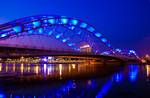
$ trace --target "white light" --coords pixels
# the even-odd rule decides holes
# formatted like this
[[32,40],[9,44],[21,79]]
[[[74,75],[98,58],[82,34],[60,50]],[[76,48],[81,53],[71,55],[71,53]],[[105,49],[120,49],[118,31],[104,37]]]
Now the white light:
[[52,60],[54,58],[49,56],[48,59],[48,60]]
[[46,74],[47,65],[45,63],[44,66],[44,74]]
[[8,35],[6,34],[2,34],[1,37],[6,37]]
[[47,62],[47,58],[44,58],[43,61],[46,62]]
[[81,46],[80,48],[90,48],[90,45],[86,44],[88,45]]
[[49,76],[52,72],[52,66],[49,66],[48,69],[48,74]]
[[59,64],[59,73],[61,79],[62,73],[62,64]]

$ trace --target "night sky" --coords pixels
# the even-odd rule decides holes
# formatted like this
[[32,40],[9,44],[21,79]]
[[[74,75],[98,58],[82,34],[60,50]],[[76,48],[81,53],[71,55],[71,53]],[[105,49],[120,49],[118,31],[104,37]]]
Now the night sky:
[[0,22],[1,24],[9,21],[28,16],[45,14],[54,15],[59,15],[78,18],[91,24],[100,32],[104,34],[107,39],[109,39],[112,45],[117,48],[128,49],[135,49],[140,54],[150,53],[150,22],[150,0],[1,0],[0,3]]

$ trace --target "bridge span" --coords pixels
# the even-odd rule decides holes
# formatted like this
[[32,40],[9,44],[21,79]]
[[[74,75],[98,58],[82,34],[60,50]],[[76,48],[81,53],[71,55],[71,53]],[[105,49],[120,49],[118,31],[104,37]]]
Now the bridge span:
[[[100,62],[104,64],[110,62],[117,62],[121,64],[123,64],[127,62],[136,61],[137,63],[138,59],[133,58],[129,58],[119,57],[107,55],[101,55],[97,54],[76,52],[64,51],[56,51],[55,49],[55,51],[35,49],[22,48],[10,47],[0,47],[0,57],[3,59],[15,59],[13,58],[20,60],[21,60],[21,57],[28,59],[31,58],[36,59],[37,56],[42,62],[42,58],[48,57],[52,57],[55,58],[56,59],[54,60],[49,62],[50,63],[75,63],[92,61],[93,62],[97,62],[101,63]],[[67,60],[63,61],[65,60],[63,59],[69,59]],[[27,60],[30,61],[32,62],[32,60]],[[29,63],[27,62],[22,62],[25,63]],[[57,59],[58,59],[60,60],[55,60]],[[12,61],[13,63],[13,60]],[[39,61],[40,63],[40,60]]]
[[131,50],[128,52],[124,52],[120,49],[116,49],[111,45],[109,40],[105,38],[105,37],[102,33],[97,31],[92,25],[79,19],[73,18],[69,18],[65,16],[45,15],[36,15],[38,16],[33,16],[27,17],[20,19],[4,24],[0,25],[0,57],[4,58],[19,57],[24,56],[22,57],[37,56],[60,56],[73,57],[71,56],[78,57],[89,57],[114,60],[120,61],[137,60],[137,56],[135,52],[136,51]]

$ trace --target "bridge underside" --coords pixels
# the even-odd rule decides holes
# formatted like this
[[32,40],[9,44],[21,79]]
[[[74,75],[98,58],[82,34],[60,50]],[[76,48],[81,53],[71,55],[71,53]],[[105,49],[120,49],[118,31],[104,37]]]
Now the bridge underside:
[[0,57],[3,58],[13,58],[28,57],[33,57],[48,56],[58,57],[62,58],[60,57],[71,58],[79,58],[77,59],[84,58],[88,58],[99,59],[106,62],[107,61],[111,61],[124,62],[124,60],[119,58],[115,57],[100,55],[96,55],[91,53],[92,54],[88,53],[84,53],[65,51],[52,51],[48,50],[32,49],[24,48],[8,47],[0,47]]

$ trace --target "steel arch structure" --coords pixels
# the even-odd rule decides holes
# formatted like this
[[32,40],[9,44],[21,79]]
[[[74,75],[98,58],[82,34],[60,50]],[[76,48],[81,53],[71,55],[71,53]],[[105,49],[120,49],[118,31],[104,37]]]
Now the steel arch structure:
[[[64,16],[46,15],[38,15],[36,16],[32,16],[23,18],[4,24],[0,25],[0,44],[1,46],[1,42],[6,42],[6,40],[16,38],[34,35],[35,36],[43,36],[50,37],[54,39],[55,39],[61,43],[62,43],[61,47],[63,47],[60,49],[64,49],[63,51],[67,50],[72,51],[80,51],[80,47],[85,44],[88,44],[92,49],[92,53],[101,53],[105,51],[109,51],[112,47],[109,41],[99,32],[92,26],[89,24],[85,22],[75,18],[69,18]],[[53,50],[58,49],[59,46],[56,47],[51,50]],[[51,41],[51,47],[55,42],[54,40],[52,43]],[[45,41],[45,43],[50,43],[47,41]],[[27,42],[25,43],[30,44],[30,42]],[[34,39],[34,37],[33,37],[30,39]],[[17,43],[20,43],[18,40]]]

